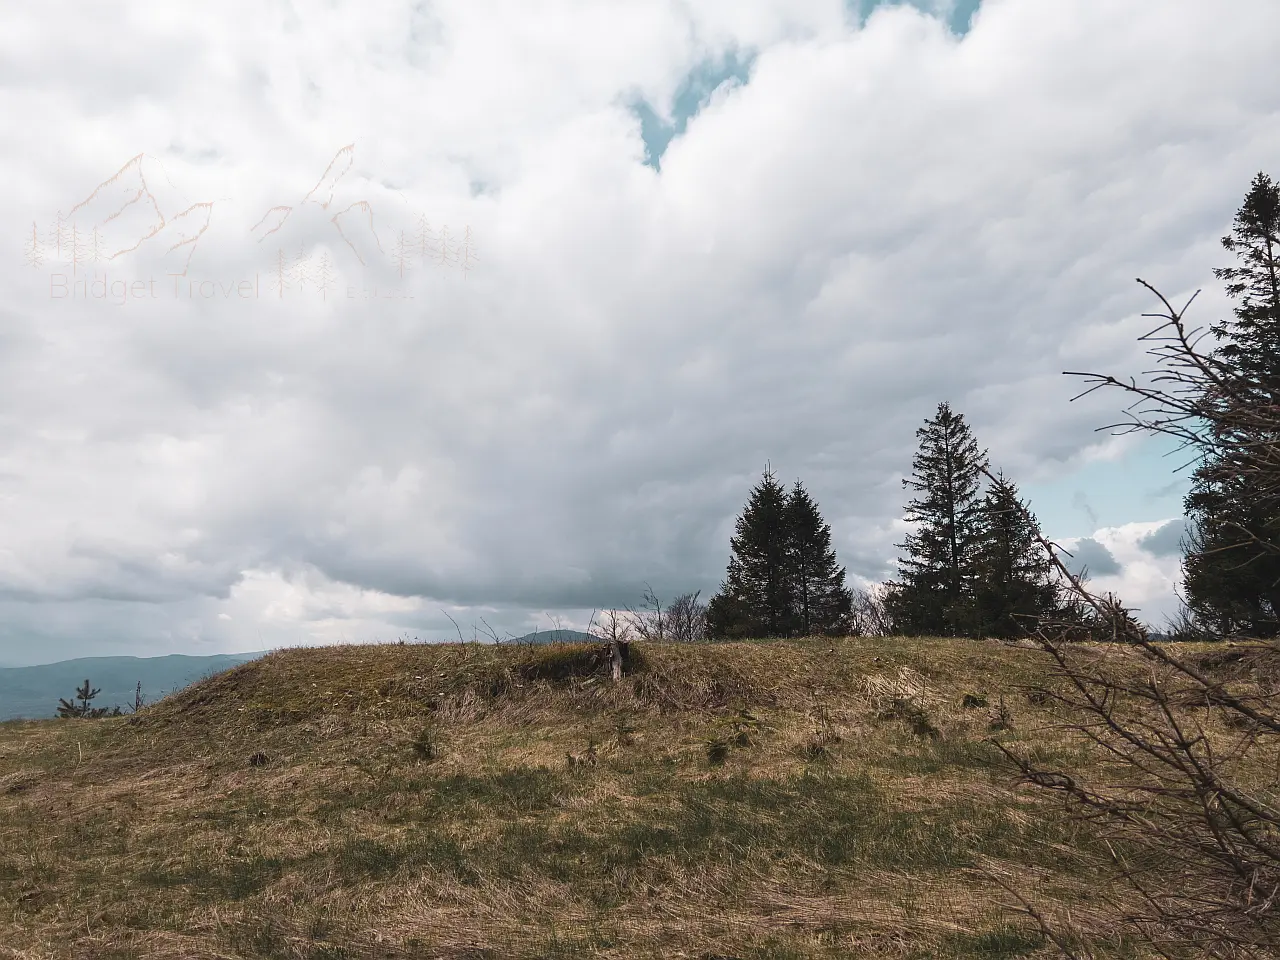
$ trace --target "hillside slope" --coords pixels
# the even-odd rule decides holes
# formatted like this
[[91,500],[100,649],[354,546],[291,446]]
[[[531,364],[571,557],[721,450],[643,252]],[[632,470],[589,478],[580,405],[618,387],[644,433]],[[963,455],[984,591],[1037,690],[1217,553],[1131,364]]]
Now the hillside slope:
[[132,710],[137,683],[141,681],[144,700],[154,700],[200,679],[261,656],[264,652],[240,654],[202,656],[172,655],[142,658],[129,656],[90,657],[34,666],[0,668],[0,721],[18,718],[35,719],[56,717],[59,699],[73,700],[75,692],[87,677],[100,692],[91,702],[91,706]]
[[1084,843],[1039,796],[1012,789],[1010,771],[986,738],[999,737],[1070,769],[1095,762],[1079,745],[1052,731],[1032,689],[1046,680],[1047,660],[1036,650],[963,640],[850,639],[678,646],[634,645],[632,674],[613,685],[599,651],[590,646],[390,645],[279,650],[193,685],[124,719],[0,723],[0,905],[0,957],[312,958],[489,957],[896,958],[1049,956],[983,865],[1027,893],[1067,906],[1087,926],[1097,881],[1081,871],[1075,852]]

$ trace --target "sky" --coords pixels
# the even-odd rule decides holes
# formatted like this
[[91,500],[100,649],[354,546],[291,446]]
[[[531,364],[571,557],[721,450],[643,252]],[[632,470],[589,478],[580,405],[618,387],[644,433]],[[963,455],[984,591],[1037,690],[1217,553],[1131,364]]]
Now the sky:
[[0,665],[29,665],[81,656],[237,653],[297,645],[443,639],[586,625],[593,611],[719,585],[735,518],[767,463],[785,483],[800,478],[819,503],[854,588],[896,577],[917,429],[947,401],[1032,507],[1045,534],[1089,566],[1092,589],[1112,592],[1153,627],[1177,612],[1187,460],[1171,440],[1110,430],[1134,399],[1115,388],[1072,400],[1089,385],[1067,369],[1150,381],[1154,297],[1134,280],[1147,279],[1179,307],[1199,289],[1187,322],[1207,328],[1231,309],[1211,270],[1231,263],[1219,244],[1257,171],[1280,174],[1280,7],[1270,0],[1117,0],[878,3],[825,0],[585,0],[321,3],[232,0],[200,4],[50,2],[8,10],[0,47],[0,219],[6,240],[0,273]]

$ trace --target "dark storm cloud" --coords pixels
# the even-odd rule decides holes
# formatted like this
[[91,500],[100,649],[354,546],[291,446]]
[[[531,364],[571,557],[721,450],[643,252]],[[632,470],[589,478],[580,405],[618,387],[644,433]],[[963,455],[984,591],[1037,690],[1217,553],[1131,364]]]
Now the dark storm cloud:
[[1074,575],[1079,576],[1082,571],[1087,569],[1088,576],[1113,576],[1121,573],[1121,566],[1107,547],[1093,538],[1083,538],[1069,549],[1073,556],[1063,560]]
[[1184,518],[1176,518],[1171,520],[1154,532],[1143,537],[1137,541],[1138,546],[1157,557],[1181,556],[1183,551],[1182,542],[1187,538],[1188,528]]

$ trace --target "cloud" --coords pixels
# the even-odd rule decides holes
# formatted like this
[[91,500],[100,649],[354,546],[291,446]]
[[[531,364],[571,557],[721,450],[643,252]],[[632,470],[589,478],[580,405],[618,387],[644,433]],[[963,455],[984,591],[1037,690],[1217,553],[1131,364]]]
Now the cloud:
[[1122,572],[1120,564],[1106,546],[1092,538],[1080,538],[1070,550],[1073,555],[1067,564],[1072,573],[1078,577],[1086,569],[1090,576],[1115,576]]
[[1183,553],[1182,541],[1188,537],[1188,525],[1185,518],[1176,518],[1169,521],[1150,534],[1139,540],[1138,545],[1156,557],[1177,556],[1181,557]]
[[1181,522],[1165,521],[1137,522],[1097,529],[1091,537],[1061,540],[1059,545],[1075,554],[1073,558],[1059,555],[1068,569],[1077,574],[1087,564],[1089,576],[1086,589],[1097,596],[1116,595],[1139,620],[1158,630],[1177,615],[1180,605],[1173,586],[1181,581],[1181,556],[1176,553],[1154,554],[1143,545],[1148,538]]
[[[380,6],[357,15],[305,3],[286,8],[229,2],[175,18],[137,0],[103,13],[75,3],[14,13],[0,45],[2,223],[12,239],[0,307],[0,524],[0,655],[236,649],[455,629],[441,611],[513,632],[637,600],[646,580],[665,596],[720,582],[734,518],[767,459],[787,481],[801,476],[831,522],[841,559],[856,579],[890,576],[916,430],[943,399],[967,417],[995,464],[1019,482],[1081,460],[1123,403],[1102,393],[1071,403],[1080,388],[1062,369],[1147,370],[1144,275],[1176,301],[1203,284],[1196,323],[1221,311],[1209,268],[1224,265],[1218,242],[1258,166],[1280,149],[1280,94],[1269,80],[1280,8],[1259,0],[1224,13],[1191,0],[1133,6],[1086,0],[1061,10],[1027,0],[989,0],[962,39],[941,20],[906,6],[880,9],[861,26],[837,1],[659,4],[504,6],[501,16],[461,3]],[[166,224],[136,251],[108,263],[49,256],[59,219],[139,153],[139,168]],[[637,102],[674,129],[656,171]],[[213,206],[184,278],[174,279],[198,229],[180,214],[201,202]],[[707,91],[706,70],[734,56],[748,78]],[[351,167],[328,188],[306,199],[348,143]],[[428,248],[453,238],[440,263],[409,250],[424,220]],[[53,272],[86,282],[85,295],[53,298]],[[99,273],[124,284],[125,298],[88,295]],[[251,229],[275,206],[281,229],[260,242]],[[1133,589],[1172,593],[1164,566]],[[467,226],[478,261],[464,276],[458,259]],[[677,100],[696,89],[698,109],[679,127]],[[20,259],[34,222],[44,263]],[[315,274],[327,256],[335,282],[322,295]],[[1125,579],[1136,561],[1113,553]]]

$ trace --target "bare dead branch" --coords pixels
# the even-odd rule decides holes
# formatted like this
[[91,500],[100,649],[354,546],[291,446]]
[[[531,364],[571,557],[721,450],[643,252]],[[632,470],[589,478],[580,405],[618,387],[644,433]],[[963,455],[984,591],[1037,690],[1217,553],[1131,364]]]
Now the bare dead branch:
[[[1055,688],[1045,698],[1063,718],[1061,731],[1099,748],[1099,759],[1086,776],[1047,768],[992,740],[1027,785],[1063,797],[1072,816],[1097,831],[1109,853],[1104,866],[1134,893],[1141,907],[1115,907],[1116,922],[1135,932],[1161,956],[1247,960],[1280,957],[1280,716],[1276,711],[1276,678],[1280,678],[1280,642],[1233,645],[1231,653],[1259,665],[1253,672],[1234,677],[1216,676],[1224,658],[1181,656],[1152,638],[1115,597],[1095,598],[1058,558],[1061,548],[1037,535],[1038,541],[1071,588],[1082,621],[1041,618],[1033,637],[1052,662]],[[1138,280],[1164,303],[1166,322],[1142,339],[1171,326],[1173,345],[1160,350],[1181,369],[1156,379],[1183,387],[1183,397],[1094,374],[1099,386],[1115,386],[1161,404],[1162,420],[1135,419],[1132,429],[1170,433],[1221,461],[1220,471],[1250,476],[1251,490],[1268,497],[1280,490],[1280,407],[1260,400],[1264,387],[1217,360],[1197,354],[1177,310],[1149,284]],[[1024,902],[1024,909],[1066,956],[1080,956],[1034,906]],[[1236,524],[1245,542],[1280,552],[1280,535],[1269,541]],[[1120,657],[1065,643],[1082,639],[1109,642]],[[1178,425],[1193,418],[1206,425],[1198,430]]]

